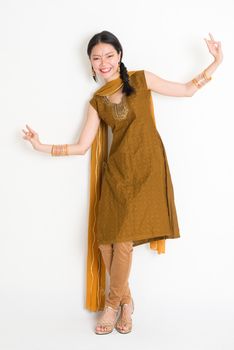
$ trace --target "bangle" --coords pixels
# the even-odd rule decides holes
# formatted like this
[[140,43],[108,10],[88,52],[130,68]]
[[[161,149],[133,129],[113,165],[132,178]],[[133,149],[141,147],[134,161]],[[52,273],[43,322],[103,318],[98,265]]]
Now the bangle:
[[66,155],[66,156],[70,155],[68,153],[68,144],[54,145],[53,143],[51,150],[51,155],[54,156],[62,156]]
[[197,88],[201,88],[203,86],[209,81],[211,80],[211,77],[208,77],[205,69],[204,71],[195,78],[192,81]]
[[211,80],[211,76],[209,77],[208,78],[207,74],[205,69],[203,73],[206,80],[209,81]]

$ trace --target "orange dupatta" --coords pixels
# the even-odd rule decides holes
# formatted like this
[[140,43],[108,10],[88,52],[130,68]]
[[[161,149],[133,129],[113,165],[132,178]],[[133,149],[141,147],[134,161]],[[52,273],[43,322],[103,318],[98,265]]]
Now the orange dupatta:
[[[90,194],[89,211],[88,234],[87,270],[86,273],[86,309],[96,312],[104,309],[105,302],[106,270],[98,245],[96,237],[96,230],[97,208],[101,190],[103,169],[103,162],[107,162],[108,152],[108,125],[101,119],[97,133],[91,147],[90,179]],[[108,96],[112,94],[120,88],[123,84],[123,83],[120,77],[107,83],[95,92],[95,95]],[[150,241],[150,249],[157,250],[158,254],[165,253],[165,239]],[[155,127],[156,129],[153,101],[151,95],[151,112]],[[137,71],[128,71],[129,77]],[[169,206],[169,213],[173,214],[173,208],[170,209],[170,204]],[[168,189],[171,189],[170,184],[167,184]]]

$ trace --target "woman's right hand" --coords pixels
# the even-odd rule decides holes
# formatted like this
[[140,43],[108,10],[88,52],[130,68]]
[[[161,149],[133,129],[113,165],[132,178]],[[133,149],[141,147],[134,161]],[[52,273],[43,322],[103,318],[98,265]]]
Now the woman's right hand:
[[29,130],[27,131],[23,129],[21,130],[23,131],[25,135],[23,137],[24,139],[29,141],[32,145],[35,150],[37,150],[39,145],[41,144],[39,139],[39,135],[31,128],[26,124],[26,128]]

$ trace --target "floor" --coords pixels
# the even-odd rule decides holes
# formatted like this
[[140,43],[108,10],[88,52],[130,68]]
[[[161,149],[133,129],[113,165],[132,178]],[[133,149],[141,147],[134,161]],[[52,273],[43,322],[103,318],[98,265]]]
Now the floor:
[[15,298],[12,304],[2,310],[0,317],[0,350],[49,350],[53,349],[60,350],[75,350],[79,349],[92,350],[102,349],[107,344],[113,349],[120,349],[120,346],[127,346],[127,349],[142,349],[149,350],[153,349],[164,350],[218,350],[222,349],[233,350],[234,346],[234,336],[233,309],[224,300],[222,304],[202,303],[190,303],[183,301],[177,303],[169,302],[165,305],[158,303],[149,307],[135,300],[135,310],[133,316],[133,331],[125,335],[120,334],[115,330],[110,335],[96,335],[93,330],[99,313],[91,313],[85,310],[79,313],[74,309],[66,310],[65,304],[57,309],[56,315],[52,313],[53,303],[46,302],[36,311],[34,307],[30,308],[29,302],[24,303],[28,308],[20,306]]

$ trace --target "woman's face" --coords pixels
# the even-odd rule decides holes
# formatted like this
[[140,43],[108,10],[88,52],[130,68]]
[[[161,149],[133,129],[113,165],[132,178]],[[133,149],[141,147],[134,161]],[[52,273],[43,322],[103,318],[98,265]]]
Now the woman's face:
[[114,47],[110,44],[104,43],[97,43],[93,48],[91,52],[90,59],[93,68],[97,75],[104,79],[105,81],[109,81],[115,79],[119,77],[118,68],[118,63],[120,60],[121,52],[118,54]]

